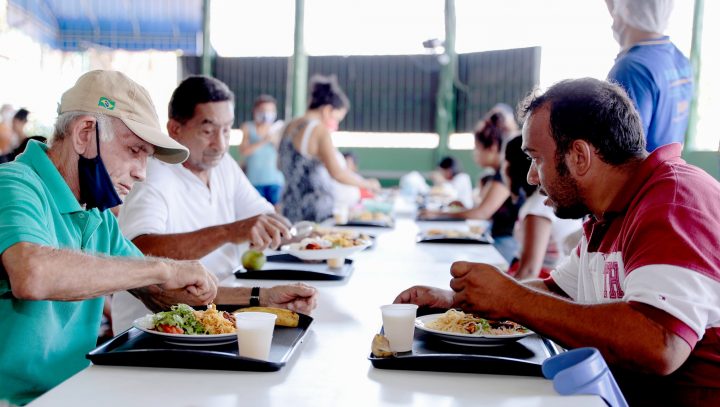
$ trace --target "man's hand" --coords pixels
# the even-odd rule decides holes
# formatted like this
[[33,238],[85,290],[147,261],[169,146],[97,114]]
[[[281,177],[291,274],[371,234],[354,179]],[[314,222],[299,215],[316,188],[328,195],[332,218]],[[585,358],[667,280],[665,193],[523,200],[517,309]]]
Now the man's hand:
[[276,214],[263,214],[237,221],[230,224],[233,243],[239,243],[249,241],[253,249],[261,251],[269,247],[276,248],[281,244],[283,239],[290,239],[291,237],[289,229],[290,225],[286,219]]
[[446,215],[442,212],[438,211],[433,211],[425,209],[424,209],[419,212],[417,217],[422,220],[425,219],[434,219]]
[[269,288],[264,288],[260,290],[260,304],[264,306],[280,308],[284,308],[304,314],[309,314],[317,306],[317,289],[302,283],[297,283],[292,285],[282,285]]
[[451,291],[432,287],[422,286],[414,286],[399,294],[395,299],[393,303],[404,303],[415,304],[422,307],[439,308],[451,308],[453,305],[453,292]]
[[159,285],[159,288],[164,291],[170,291],[175,290],[186,291],[190,296],[194,297],[194,302],[203,304],[207,304],[213,301],[217,293],[218,278],[210,272],[198,261],[191,261],[168,261],[167,264],[170,268],[170,278],[164,283]]
[[146,307],[154,313],[169,310],[171,306],[181,303],[189,305],[194,307],[206,305],[213,302],[214,298],[210,300],[203,299],[191,294],[185,289],[164,290],[158,285],[143,287],[137,289],[129,290],[133,295],[143,302]]
[[474,312],[487,318],[498,319],[508,318],[514,300],[522,288],[517,282],[497,268],[488,264],[465,262],[454,262],[451,268],[452,279],[449,286],[455,293],[453,298],[454,306],[469,312]]
[[378,179],[373,178],[371,179],[366,179],[365,182],[365,189],[378,193],[381,189],[381,185]]

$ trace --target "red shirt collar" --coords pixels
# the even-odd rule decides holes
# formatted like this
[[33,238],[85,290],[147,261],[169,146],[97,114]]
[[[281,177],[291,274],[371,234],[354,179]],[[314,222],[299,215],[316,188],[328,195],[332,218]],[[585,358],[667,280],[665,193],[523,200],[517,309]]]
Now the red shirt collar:
[[624,213],[640,189],[648,180],[656,169],[662,164],[667,161],[674,160],[681,160],[682,144],[678,143],[673,143],[659,147],[648,156],[644,160],[635,173],[623,186],[620,193],[610,205],[605,213],[605,217]]

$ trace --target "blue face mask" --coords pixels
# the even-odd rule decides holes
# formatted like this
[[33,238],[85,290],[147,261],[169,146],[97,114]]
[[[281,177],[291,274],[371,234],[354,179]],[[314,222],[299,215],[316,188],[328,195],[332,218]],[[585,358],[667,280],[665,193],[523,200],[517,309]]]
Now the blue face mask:
[[261,123],[270,124],[274,123],[277,117],[277,113],[276,112],[268,111],[262,111],[264,112],[259,112],[255,113],[254,118],[254,119],[257,123]]
[[112,181],[104,165],[100,155],[99,126],[96,122],[96,132],[97,154],[95,158],[90,159],[80,156],[78,162],[80,194],[81,202],[85,204],[87,209],[98,208],[100,211],[120,205],[122,202],[115,189]]

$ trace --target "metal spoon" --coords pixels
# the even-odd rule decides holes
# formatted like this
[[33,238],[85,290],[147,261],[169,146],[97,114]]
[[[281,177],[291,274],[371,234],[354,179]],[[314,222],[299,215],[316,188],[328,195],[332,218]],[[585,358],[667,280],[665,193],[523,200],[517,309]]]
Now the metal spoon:
[[301,221],[292,225],[290,229],[290,234],[294,237],[303,237],[309,235],[313,231],[315,227],[315,223],[308,221]]

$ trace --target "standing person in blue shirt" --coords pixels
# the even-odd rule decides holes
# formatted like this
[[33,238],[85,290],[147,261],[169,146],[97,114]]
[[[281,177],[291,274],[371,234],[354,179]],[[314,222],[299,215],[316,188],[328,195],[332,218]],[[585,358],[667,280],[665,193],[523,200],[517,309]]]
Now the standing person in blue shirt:
[[647,151],[652,152],[658,147],[675,142],[684,143],[689,117],[689,111],[693,90],[692,68],[689,61],[663,33],[666,29],[673,6],[673,0],[605,0],[613,20],[612,28],[615,39],[621,45],[621,50],[608,76],[608,80],[616,82],[624,88],[639,111],[647,141]]
[[32,140],[14,162],[0,165],[0,319],[0,402],[6,400],[13,404],[26,404],[89,365],[85,356],[95,345],[102,315],[104,295],[127,289],[154,310],[167,307],[183,297],[192,305],[209,304],[217,293],[217,279],[197,261],[179,261],[157,258],[142,258],[142,253],[122,235],[115,217],[109,209],[120,205],[135,183],[145,180],[146,164],[149,155],[174,165],[188,159],[188,150],[161,131],[155,108],[146,90],[120,72],[97,70],[81,76],[73,87],[62,95],[51,146]]
[[261,196],[273,205],[277,204],[280,198],[280,194],[284,181],[284,177],[277,165],[277,146],[279,142],[279,134],[276,130],[277,107],[275,99],[269,95],[260,95],[255,101],[253,107],[253,120],[243,124],[241,129],[244,135],[243,140],[239,148],[240,153],[246,158],[246,167],[245,172],[252,185],[257,189]]

